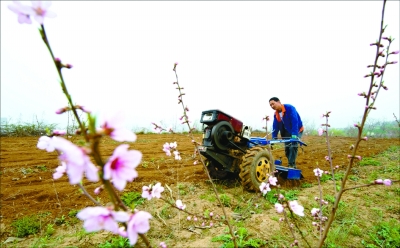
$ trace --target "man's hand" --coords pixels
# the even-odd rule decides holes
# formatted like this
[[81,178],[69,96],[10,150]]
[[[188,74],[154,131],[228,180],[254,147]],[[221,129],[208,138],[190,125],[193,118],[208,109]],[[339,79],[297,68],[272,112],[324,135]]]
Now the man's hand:
[[[292,135],[291,138],[293,140],[298,140],[298,136],[296,135]],[[299,142],[294,141],[290,143],[292,144],[291,145],[295,147],[297,147],[297,143]]]

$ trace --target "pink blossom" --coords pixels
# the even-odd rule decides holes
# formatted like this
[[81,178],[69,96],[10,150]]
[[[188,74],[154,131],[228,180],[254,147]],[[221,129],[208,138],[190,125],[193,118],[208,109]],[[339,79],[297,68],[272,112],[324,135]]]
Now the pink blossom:
[[176,205],[179,209],[184,210],[186,207],[186,205],[182,203],[182,201],[178,199],[177,201],[176,199]]
[[198,220],[196,216],[193,218],[193,221],[197,222],[196,221]]
[[276,186],[277,181],[278,181],[276,177],[270,176],[269,177],[269,184],[275,186]]
[[84,227],[87,232],[93,232],[102,230],[106,230],[110,231],[114,233],[118,233],[119,229],[118,222],[125,222],[129,220],[129,216],[126,212],[120,211],[116,212],[104,207],[87,207],[79,212],[76,217],[84,221]]
[[210,212],[209,215],[211,217],[213,217],[213,212]]
[[176,141],[169,144],[169,145],[171,149],[176,149],[177,147],[177,142]]
[[167,141],[163,146],[163,151],[165,152],[167,156],[171,156],[170,145]]
[[159,135],[161,133],[163,129],[159,127],[155,127],[154,129]]
[[136,141],[136,135],[131,131],[124,127],[124,119],[122,113],[117,113],[116,115],[112,116],[108,116],[106,117],[104,122],[101,126],[101,130],[107,135],[108,135],[113,139],[120,142],[127,141],[132,142]]
[[368,139],[368,137],[366,136],[362,138],[363,140],[367,141]]
[[127,235],[127,233],[124,226],[120,226],[122,227],[119,227],[118,232],[117,234],[125,238],[129,237]]
[[187,220],[190,221],[191,220],[191,216],[187,216]]
[[174,151],[173,152],[175,156],[175,160],[181,160],[181,158],[180,153],[176,150]]
[[384,181],[383,179],[383,184],[387,186],[391,186],[392,182],[390,179],[385,179]]
[[39,24],[43,24],[44,18],[45,17],[52,18],[56,17],[56,14],[53,12],[48,10],[48,9],[51,5],[51,1],[32,1],[32,8],[34,11],[33,15],[35,19]]
[[38,141],[37,148],[41,149],[42,150],[46,150],[48,152],[53,152],[55,149],[54,145],[52,143],[52,138],[51,138],[47,136],[41,136]]
[[318,135],[321,136],[322,136],[322,135],[324,131],[322,128],[319,128],[318,131]]
[[91,162],[85,150],[75,145],[71,142],[61,137],[54,136],[52,139],[52,144],[56,150],[60,151],[59,159],[67,164],[67,173],[71,184],[78,184],[82,179],[84,173],[89,180],[95,182],[99,180],[98,172],[98,168]]
[[134,150],[128,150],[129,144],[122,144],[116,148],[113,154],[105,165],[104,168],[104,174],[103,178],[107,180],[112,179],[112,183],[118,190],[122,191],[125,187],[127,181],[131,182],[139,175],[135,169],[140,162],[142,157],[142,153],[138,151]]
[[21,1],[13,1],[13,4],[9,5],[8,6],[9,9],[18,15],[18,22],[21,24],[25,23],[30,24],[32,23],[30,16],[31,15],[34,13],[33,9],[29,6],[24,5],[19,2]]
[[53,173],[53,179],[56,180],[60,178],[64,175],[65,172],[66,174],[67,166],[65,162],[61,162],[61,165],[57,167],[55,173]]
[[361,161],[362,159],[362,157],[358,155],[359,156],[356,156],[354,157]]
[[159,246],[162,248],[167,248],[167,246],[165,242],[160,242]]
[[383,180],[381,179],[377,179],[373,182],[376,184],[383,184]]
[[279,203],[275,203],[275,208],[278,213],[282,213],[284,209],[283,205]]
[[291,210],[296,214],[300,216],[304,216],[304,207],[298,204],[299,203],[295,200],[293,201],[289,201],[289,205]]
[[141,195],[142,197],[148,199],[146,200],[151,200],[152,198],[151,189],[152,185],[148,185],[150,186],[143,186],[142,189],[142,195]]
[[143,211],[139,211],[131,215],[131,216],[128,223],[127,224],[127,235],[130,241],[130,245],[133,246],[137,241],[139,232],[141,234],[142,234],[146,233],[150,228],[149,219],[153,218],[152,217],[150,213]]
[[159,198],[161,197],[161,193],[164,191],[164,187],[161,186],[161,183],[157,183],[156,186],[155,184],[153,188],[152,186],[152,197],[160,199]]
[[269,188],[269,183],[262,182],[260,186],[259,187],[259,188],[263,195],[267,194],[270,190],[271,192],[270,186]]
[[329,156],[325,156],[325,160],[328,161],[330,160],[330,157]]
[[278,198],[279,200],[283,200],[285,198],[284,195],[280,194],[279,194]]
[[210,222],[209,226],[212,227],[214,225],[213,222]]
[[314,169],[313,171],[315,175],[315,176],[320,177],[322,176],[323,172],[324,171],[318,168]]
[[321,210],[317,208],[313,208],[311,211],[311,215],[313,216],[317,216],[320,211]]

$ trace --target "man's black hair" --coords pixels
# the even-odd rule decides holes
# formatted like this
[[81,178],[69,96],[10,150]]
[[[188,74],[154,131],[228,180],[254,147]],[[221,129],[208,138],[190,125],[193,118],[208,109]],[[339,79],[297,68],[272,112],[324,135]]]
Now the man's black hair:
[[280,101],[279,98],[275,97],[272,97],[272,99],[271,97],[269,101],[273,101],[272,100],[276,102]]

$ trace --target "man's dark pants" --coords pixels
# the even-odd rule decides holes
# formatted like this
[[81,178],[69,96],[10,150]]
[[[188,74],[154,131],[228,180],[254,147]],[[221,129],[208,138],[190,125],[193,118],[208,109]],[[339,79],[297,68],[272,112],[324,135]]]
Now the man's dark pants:
[[[291,142],[285,144],[285,154],[288,160],[288,166],[294,168],[296,168],[296,161],[298,150],[298,146],[299,146],[298,142]],[[291,134],[286,130],[283,132],[281,132],[281,137],[284,139],[289,139],[291,138]],[[303,132],[301,132],[297,134],[299,139],[302,137]]]

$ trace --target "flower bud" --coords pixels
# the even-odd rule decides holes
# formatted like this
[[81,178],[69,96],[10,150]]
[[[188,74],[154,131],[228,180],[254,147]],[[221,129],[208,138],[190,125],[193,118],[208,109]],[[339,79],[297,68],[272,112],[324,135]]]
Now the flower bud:
[[64,130],[53,130],[53,135],[56,136],[62,136],[66,134],[67,132]]
[[95,187],[94,193],[95,195],[99,195],[103,189],[103,187],[101,186],[96,188]]
[[389,179],[385,179],[384,181],[383,179],[383,184],[387,186],[390,186],[392,183],[393,182]]
[[377,179],[373,182],[376,184],[383,184],[383,180],[381,179]]
[[64,113],[69,110],[71,109],[69,107],[65,107],[60,109],[59,109],[54,113],[59,114],[60,114]]

